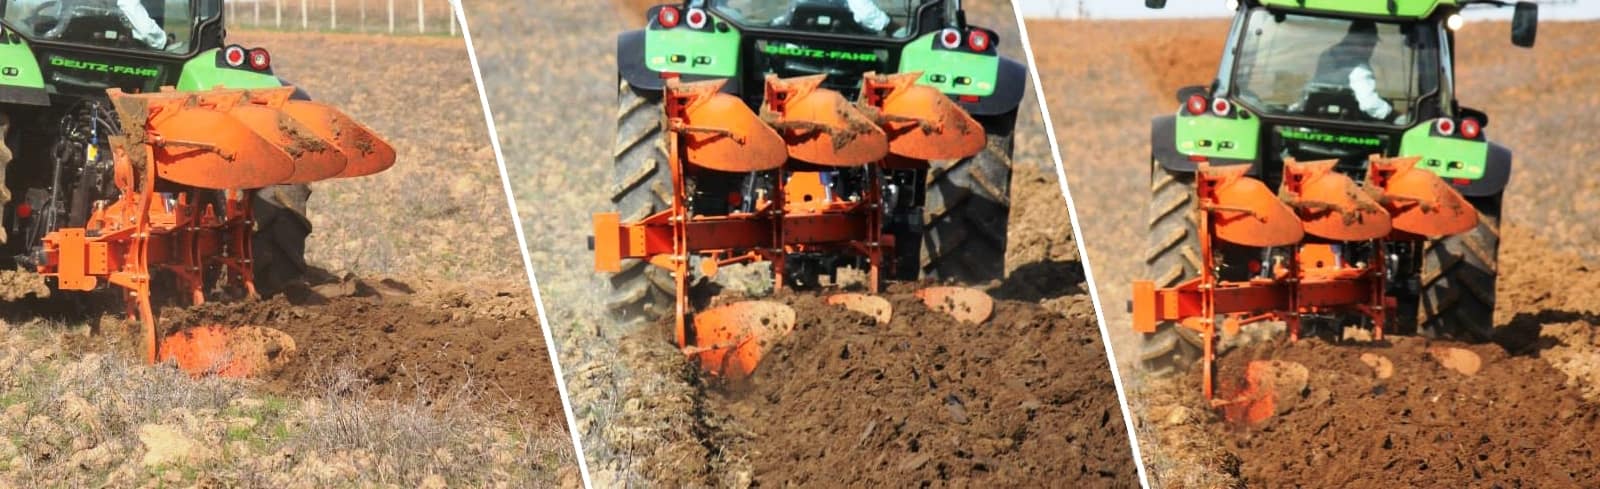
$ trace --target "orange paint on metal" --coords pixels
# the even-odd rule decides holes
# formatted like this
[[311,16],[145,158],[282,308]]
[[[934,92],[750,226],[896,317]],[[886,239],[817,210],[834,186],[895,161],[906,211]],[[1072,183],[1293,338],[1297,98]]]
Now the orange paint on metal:
[[889,302],[881,297],[857,293],[841,293],[829,296],[826,300],[826,304],[841,306],[849,310],[872,316],[879,325],[886,325],[892,320],[892,308]]
[[1203,203],[1202,207],[1212,213],[1216,236],[1224,241],[1240,245],[1260,247],[1282,246],[1299,242],[1304,238],[1300,221],[1291,209],[1260,181],[1246,176],[1247,165],[1215,167],[1201,164],[1197,186]]
[[828,188],[822,183],[820,172],[795,172],[789,175],[784,188],[785,208],[787,212],[820,212],[829,207],[830,201]]
[[920,289],[915,292],[915,296],[922,300],[931,309],[950,315],[959,321],[971,324],[980,324],[988,320],[993,311],[993,299],[984,292],[972,288],[940,286]]
[[1365,241],[1387,236],[1392,229],[1389,214],[1355,181],[1333,169],[1337,161],[1298,162],[1289,160],[1284,162],[1283,192],[1300,218],[1307,234],[1332,241]]
[[[128,315],[140,321],[143,358],[149,363],[161,358],[192,357],[192,342],[210,344],[216,336],[201,330],[178,340],[157,338],[151,295],[152,274],[166,271],[191,306],[204,302],[206,288],[223,282],[246,297],[255,297],[252,244],[254,221],[251,200],[255,189],[277,184],[353,175],[348,162],[360,161],[360,172],[379,171],[393,165],[394,151],[376,135],[331,108],[310,102],[288,101],[293,87],[246,91],[222,89],[198,92],[164,91],[131,95],[114,88],[106,92],[123,124],[124,134],[109,136],[113,160],[112,181],[120,192],[114,201],[98,203],[82,228],[61,228],[43,237],[46,259],[37,272],[56,279],[68,290],[90,288],[103,281],[122,289]],[[188,348],[163,355],[163,348]]]
[[1222,395],[1226,399],[1214,402],[1222,411],[1224,418],[1234,424],[1257,425],[1278,414],[1280,409],[1289,406],[1309,385],[1309,370],[1303,365],[1292,362],[1258,360],[1247,363],[1243,387],[1234,392]]
[[862,94],[870,105],[875,97],[880,98],[882,123],[889,140],[889,151],[896,155],[919,160],[947,160],[965,158],[981,152],[987,140],[983,126],[939,90],[929,86],[915,84],[923,73],[911,72],[885,75],[869,73],[864,76]]
[[781,303],[762,301],[749,301],[720,306],[697,313],[694,317],[694,342],[682,350],[696,360],[706,374],[729,381],[743,381],[754,373],[765,353],[773,343],[788,335],[796,325],[796,314],[793,309]]
[[110,99],[120,115],[131,120],[143,120],[149,137],[145,142],[155,148],[152,161],[160,178],[181,184],[210,189],[243,188],[260,188],[280,183],[288,179],[295,170],[295,160],[279,146],[264,139],[247,125],[227,113],[227,108],[193,105],[197,100],[195,94],[175,92],[129,95],[112,92]]
[[289,335],[275,329],[253,326],[204,325],[185,329],[167,336],[160,342],[161,361],[173,360],[181,370],[194,376],[214,375],[233,378],[246,378],[282,365],[287,359],[287,355],[296,349],[295,343]]
[[592,228],[594,235],[594,258],[596,271],[615,273],[621,270],[620,262],[624,253],[622,231],[619,226],[619,214],[614,213],[593,213]]
[[782,79],[773,74],[766,77],[765,99],[761,116],[778,129],[788,147],[788,155],[797,160],[818,165],[852,167],[877,162],[889,153],[888,139],[883,130],[868,117],[836,91],[819,88],[826,75],[819,75]]
[[396,160],[396,153],[393,147],[371,129],[333,107],[310,101],[290,100],[283,103],[280,110],[322,140],[328,141],[341,152],[345,159],[345,166],[336,176],[340,178],[352,178],[379,173],[393,166]]
[[1416,157],[1385,159],[1373,157],[1367,185],[1381,190],[1381,202],[1392,216],[1393,226],[1396,231],[1429,238],[1458,234],[1473,229],[1477,223],[1477,211],[1463,196],[1434,173],[1413,168],[1420,158]]
[[738,97],[720,92],[725,80],[684,83],[674,78],[667,80],[667,96],[673,98],[665,104],[671,130],[680,133],[682,149],[689,163],[701,167],[724,172],[746,172],[770,170],[782,165],[788,156],[783,140]]

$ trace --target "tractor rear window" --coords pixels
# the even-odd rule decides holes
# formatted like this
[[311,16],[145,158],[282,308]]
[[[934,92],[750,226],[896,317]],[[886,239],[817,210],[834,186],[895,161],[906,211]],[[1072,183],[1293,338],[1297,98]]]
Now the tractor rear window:
[[1233,92],[1241,102],[1262,113],[1272,115],[1288,115],[1361,122],[1383,122],[1404,126],[1412,122],[1418,99],[1438,89],[1439,60],[1436,28],[1428,24],[1403,24],[1282,14],[1257,9],[1248,16],[1237,54]]
[[193,0],[6,0],[4,10],[4,19],[7,26],[31,39],[61,42],[101,47],[176,53],[188,53],[191,49],[191,40],[196,14]]
[[748,26],[799,31],[896,38],[905,38],[914,33],[913,18],[918,6],[932,0],[708,0],[710,8],[739,24]]

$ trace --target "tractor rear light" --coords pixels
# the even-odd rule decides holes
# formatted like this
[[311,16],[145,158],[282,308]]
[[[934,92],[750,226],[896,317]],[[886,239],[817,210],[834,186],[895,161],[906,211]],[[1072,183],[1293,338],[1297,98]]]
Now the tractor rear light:
[[267,50],[260,48],[249,50],[249,63],[251,68],[258,71],[265,71],[271,68],[271,58],[270,54]]
[[1452,183],[1456,186],[1467,186],[1471,184],[1470,180],[1462,178],[1456,178],[1452,179]]
[[1481,133],[1481,125],[1476,119],[1470,118],[1464,118],[1460,123],[1460,130],[1462,137],[1469,139],[1477,139]]
[[989,49],[991,42],[990,36],[987,32],[979,30],[973,30],[968,33],[968,45],[974,52],[984,52]]
[[246,61],[246,53],[245,49],[236,45],[225,48],[223,53],[224,61],[228,66],[237,68],[243,66]]
[[1454,134],[1455,124],[1452,120],[1445,118],[1440,118],[1436,124],[1436,130],[1442,135],[1449,136]]
[[1196,94],[1189,97],[1186,104],[1186,108],[1191,115],[1199,115],[1205,112],[1208,104],[1204,96]]
[[677,26],[681,19],[681,13],[677,7],[673,6],[662,6],[657,13],[657,21],[663,28],[672,28]]
[[707,24],[708,16],[705,11],[699,8],[690,8],[684,16],[688,26],[694,29],[701,29]]
[[939,35],[939,40],[942,46],[948,49],[954,49],[960,46],[961,40],[961,36],[960,32],[952,28],[945,28]]
[[1219,116],[1225,116],[1229,114],[1231,110],[1231,104],[1227,99],[1219,97],[1212,102],[1211,108],[1214,113]]
[[976,103],[980,101],[980,97],[973,95],[961,95],[958,97],[960,102],[969,103]]
[[27,202],[18,204],[15,210],[16,216],[21,219],[27,219],[31,217],[32,212],[32,208]]
[[1206,162],[1207,158],[1202,155],[1189,155],[1188,160],[1192,162]]

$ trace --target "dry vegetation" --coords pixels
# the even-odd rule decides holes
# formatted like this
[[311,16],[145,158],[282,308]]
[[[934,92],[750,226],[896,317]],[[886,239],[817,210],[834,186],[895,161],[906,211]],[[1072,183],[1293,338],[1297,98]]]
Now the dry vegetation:
[[548,426],[507,424],[475,412],[460,389],[400,402],[372,400],[363,381],[349,370],[332,370],[319,383],[323,395],[299,399],[259,393],[250,381],[194,379],[171,368],[142,366],[108,338],[87,336],[87,329],[36,322],[0,328],[0,433],[11,434],[0,440],[0,486],[135,487],[199,486],[204,487],[461,487],[517,487],[554,483],[560,468],[572,462],[565,435]]

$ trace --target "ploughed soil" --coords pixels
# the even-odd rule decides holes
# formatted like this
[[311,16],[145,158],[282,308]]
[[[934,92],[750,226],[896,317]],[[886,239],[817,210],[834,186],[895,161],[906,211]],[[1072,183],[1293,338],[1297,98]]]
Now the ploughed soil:
[[[1275,416],[1253,425],[1226,407],[1216,416],[1194,388],[1200,381],[1198,369],[1181,384],[1152,392],[1150,414],[1164,424],[1197,423],[1216,438],[1211,456],[1201,458],[1213,469],[1249,486],[1364,487],[1378,486],[1505,487],[1593,487],[1600,483],[1600,471],[1592,462],[1600,453],[1600,406],[1582,399],[1582,389],[1565,385],[1566,376],[1541,358],[1510,354],[1496,344],[1468,345],[1392,335],[1383,342],[1332,343],[1318,338],[1291,344],[1284,338],[1231,351],[1220,363],[1218,399],[1233,399],[1241,391],[1247,366],[1258,359],[1299,364],[1309,373],[1308,382],[1278,392]],[[1463,348],[1481,360],[1480,370],[1471,375],[1445,367],[1435,356],[1441,348]],[[1392,365],[1392,375],[1384,379],[1365,359]]]
[[[1085,481],[1090,486],[1136,486],[1136,473],[1102,346],[1097,328],[1038,105],[1029,92],[1018,115],[1006,279],[996,284],[968,284],[1007,299],[996,318],[978,328],[959,326],[941,316],[919,315],[906,290],[891,293],[903,317],[883,329],[860,323],[860,318],[821,306],[815,292],[780,297],[800,305],[801,326],[741,396],[707,384],[660,329],[615,323],[603,314],[610,289],[586,246],[592,213],[613,210],[609,187],[616,112],[615,34],[642,24],[645,5],[631,0],[612,2],[612,8],[595,8],[594,2],[556,0],[543,3],[486,0],[467,7],[468,19],[534,265],[594,484],[598,487],[779,484],[790,482],[835,485],[851,480],[897,486],[942,480],[1047,485],[1058,479]],[[1009,1],[966,2],[970,22],[997,30],[1003,55],[1024,59]],[[526,49],[529,21],[534,31],[549,33],[547,49]],[[944,402],[953,394],[967,414],[967,423],[954,423]],[[883,371],[883,380],[834,379],[852,367],[858,372]],[[848,361],[836,358],[846,341],[867,355]],[[935,358],[943,359],[944,372],[934,370]]]
[[1047,481],[1053,484],[1101,486],[1126,479],[1132,471],[1124,427],[1092,314],[1069,317],[1029,302],[999,301],[989,322],[971,326],[924,306],[907,283],[887,293],[896,316],[883,327],[869,316],[825,304],[819,294],[788,294],[777,298],[795,308],[799,319],[795,331],[765,356],[755,379],[743,388],[719,388],[707,393],[706,406],[728,440],[723,451],[748,454],[752,480],[763,485],[1025,485]]
[[162,325],[168,332],[212,324],[257,326],[280,330],[293,338],[295,347],[278,367],[257,377],[268,391],[289,395],[324,395],[327,389],[340,387],[337,377],[341,369],[354,376],[373,397],[403,402],[451,396],[488,414],[519,420],[543,420],[560,425],[563,417],[546,348],[537,334],[538,322],[526,284],[515,282],[479,283],[470,288],[452,284],[423,283],[424,291],[392,278],[372,281],[348,277],[290,291],[262,301],[209,303],[195,308],[162,310]]
[[[1391,335],[1385,342],[1308,340],[1289,346],[1279,333],[1272,341],[1223,352],[1221,381],[1237,383],[1249,360],[1272,359],[1303,364],[1310,376],[1291,408],[1255,425],[1241,426],[1201,402],[1199,375],[1146,379],[1130,366],[1138,350],[1138,337],[1127,326],[1128,283],[1144,274],[1149,118],[1178,108],[1172,93],[1184,85],[1202,85],[1212,78],[1227,28],[1226,20],[1187,21],[1029,21],[1031,38],[1058,40],[1033,45],[1048,100],[1072,94],[1073,105],[1051,107],[1088,254],[1135,419],[1141,453],[1156,487],[1305,486],[1496,486],[1591,487],[1600,482],[1590,466],[1599,443],[1594,405],[1600,382],[1599,294],[1600,220],[1593,218],[1591,194],[1600,183],[1586,163],[1600,146],[1581,124],[1600,108],[1600,97],[1583,88],[1600,83],[1590,44],[1595,22],[1542,23],[1538,47],[1526,51],[1509,46],[1506,22],[1468,23],[1457,47],[1458,94],[1463,104],[1492,114],[1486,134],[1514,150],[1518,161],[1506,196],[1501,238],[1495,344],[1461,345]],[[1482,357],[1482,369],[1470,377],[1441,367],[1425,353],[1432,346],[1464,347]],[[1391,361],[1395,376],[1380,381],[1359,357],[1366,352]]]

